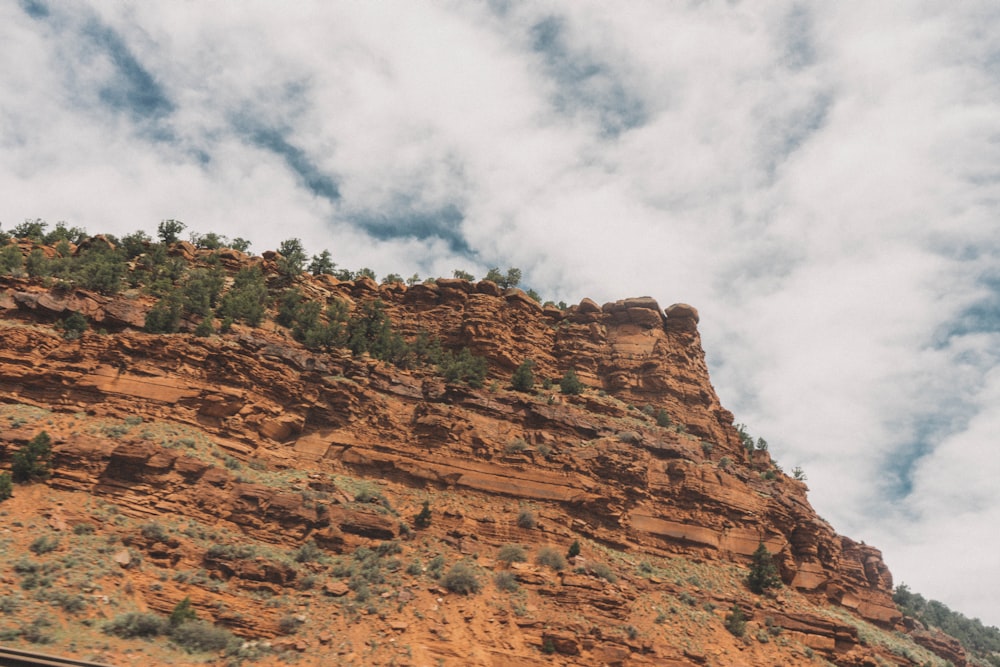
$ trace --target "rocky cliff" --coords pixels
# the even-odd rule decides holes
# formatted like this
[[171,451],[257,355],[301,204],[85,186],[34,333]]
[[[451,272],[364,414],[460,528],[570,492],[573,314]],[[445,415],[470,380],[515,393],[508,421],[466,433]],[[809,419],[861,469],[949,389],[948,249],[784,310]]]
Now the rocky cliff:
[[[262,664],[303,664],[592,665],[925,664],[966,664],[961,649],[945,637],[918,644],[908,639],[891,598],[892,578],[878,550],[837,534],[809,505],[804,483],[786,476],[764,451],[747,450],[709,380],[694,307],[641,297],[599,305],[588,299],[566,309],[540,305],[520,290],[455,279],[411,286],[300,275],[292,283],[311,300],[343,303],[352,311],[377,299],[404,340],[427,334],[448,349],[465,348],[487,359],[489,375],[481,388],[446,383],[433,367],[402,368],[345,349],[309,350],[271,319],[207,336],[144,333],[142,327],[153,300],[138,289],[107,295],[11,275],[0,280],[0,463],[43,429],[54,438],[51,475],[45,482],[15,486],[15,496],[1,505],[12,573],[0,581],[0,594],[12,600],[29,596],[14,558],[24,552],[41,569],[56,556],[28,553],[41,531],[56,536],[57,554],[92,564],[80,610],[58,612],[57,646],[113,662],[123,651],[142,652],[148,664],[180,660],[167,646],[103,637],[95,628],[129,610],[167,614],[188,597],[200,616],[242,636]],[[213,253],[178,244],[173,251],[192,266],[214,255],[230,276],[243,265],[261,266],[276,296],[280,282],[273,252],[253,259],[231,250]],[[758,596],[744,583],[751,556],[762,542],[773,555],[784,586]],[[512,391],[511,373],[524,359],[534,359],[535,391]],[[57,325],[73,312],[85,315],[91,329],[69,341]],[[8,635],[25,637],[30,604],[12,604]],[[457,562],[469,565],[476,591],[448,585],[446,576]],[[586,388],[578,395],[560,393],[558,379],[573,368]],[[69,565],[51,575],[51,587],[80,585]],[[736,608],[750,623],[741,637],[723,623]],[[413,522],[425,500],[432,516],[423,529]],[[560,559],[575,542],[581,552],[564,564]]]

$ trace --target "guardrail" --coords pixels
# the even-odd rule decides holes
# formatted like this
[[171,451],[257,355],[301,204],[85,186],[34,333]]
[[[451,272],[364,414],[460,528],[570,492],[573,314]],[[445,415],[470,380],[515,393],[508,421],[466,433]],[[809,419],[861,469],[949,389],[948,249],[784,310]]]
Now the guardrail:
[[7,667],[111,667],[110,665],[68,658],[58,657],[40,653],[4,647],[0,647],[0,666]]

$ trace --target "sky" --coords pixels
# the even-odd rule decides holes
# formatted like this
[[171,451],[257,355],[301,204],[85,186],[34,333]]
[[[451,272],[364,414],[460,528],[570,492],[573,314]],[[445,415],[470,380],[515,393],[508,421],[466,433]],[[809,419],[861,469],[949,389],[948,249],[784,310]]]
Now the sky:
[[597,0],[301,2],[0,0],[0,223],[6,231],[26,219],[38,218],[121,235],[175,218],[194,230],[250,239],[257,254],[297,237],[312,254],[328,248],[341,268],[371,267],[379,275],[450,276],[456,268],[481,276],[492,266],[521,268],[524,283],[551,300],[603,302],[640,295],[695,305],[714,385],[723,401],[788,471],[800,464],[808,475],[812,505],[841,533],[881,548],[897,582],[990,625],[1000,625],[1000,442],[1000,40],[1000,4],[991,1],[697,2],[605,2]]

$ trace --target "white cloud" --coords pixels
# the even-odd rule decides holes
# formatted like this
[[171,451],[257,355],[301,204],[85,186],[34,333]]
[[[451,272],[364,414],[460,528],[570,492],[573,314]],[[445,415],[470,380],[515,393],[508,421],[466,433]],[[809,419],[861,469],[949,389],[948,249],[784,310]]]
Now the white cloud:
[[[423,275],[515,264],[543,295],[574,302],[586,295],[601,301],[641,294],[697,305],[713,377],[725,404],[769,442],[781,463],[807,467],[815,506],[843,532],[883,547],[896,578],[959,609],[1000,624],[1000,605],[982,597],[981,581],[994,578],[997,541],[988,531],[999,513],[990,406],[995,405],[1000,258],[996,230],[1000,156],[996,32],[1000,18],[990,3],[695,4],[568,2],[540,3],[239,3],[52,3],[47,17],[34,18],[10,3],[0,6],[0,59],[18,65],[0,70],[0,218],[8,227],[35,216],[120,233],[179,217],[197,230],[250,237],[259,252],[295,235],[313,252],[328,247],[342,266]],[[964,572],[942,571],[943,543],[966,558]],[[461,224],[441,221],[449,205],[463,213]],[[108,99],[149,101],[144,112]]]

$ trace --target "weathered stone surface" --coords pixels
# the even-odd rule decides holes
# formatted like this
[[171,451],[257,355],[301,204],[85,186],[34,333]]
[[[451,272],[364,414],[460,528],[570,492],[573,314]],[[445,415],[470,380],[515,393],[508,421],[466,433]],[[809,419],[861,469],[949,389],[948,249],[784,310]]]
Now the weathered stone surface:
[[[565,311],[539,305],[520,290],[503,291],[494,283],[446,279],[414,286],[302,276],[298,285],[311,299],[341,299],[352,310],[380,298],[396,330],[409,341],[424,331],[452,350],[464,347],[488,359],[490,374],[481,390],[445,383],[432,366],[401,369],[346,350],[308,351],[269,320],[261,329],[238,325],[228,334],[199,339],[187,334],[156,336],[139,332],[151,299],[53,291],[29,280],[0,279],[0,401],[49,408],[54,422],[53,475],[40,490],[98,497],[132,518],[178,517],[272,545],[284,556],[208,554],[189,540],[134,539],[145,561],[118,574],[141,577],[160,567],[206,571],[232,590],[210,591],[159,577],[142,604],[166,614],[187,594],[207,616],[250,638],[278,635],[279,612],[239,591],[284,595],[302,586],[302,601],[340,597],[359,625],[404,638],[416,654],[409,664],[542,665],[558,660],[575,665],[796,664],[790,650],[762,662],[779,644],[746,646],[712,623],[689,649],[650,637],[675,636],[647,625],[631,640],[623,628],[652,621],[650,611],[681,591],[673,576],[637,576],[642,559],[678,554],[694,562],[746,566],[761,538],[774,555],[789,596],[839,608],[891,629],[900,617],[891,601],[892,579],[877,549],[841,537],[811,510],[804,485],[779,474],[773,481],[759,475],[773,464],[764,455],[747,456],[709,381],[694,307],[676,303],[662,312],[654,298],[640,297],[599,305],[588,299]],[[421,572],[403,592],[386,586],[369,606],[354,602],[360,547],[387,551],[380,562],[426,569],[435,553],[513,575],[526,603],[516,610],[484,577],[481,597],[452,594]],[[766,615],[798,642],[837,664],[863,664],[878,654],[860,643],[854,627],[821,615],[794,611],[777,595],[745,609],[759,625]],[[320,645],[329,664],[361,664],[365,638],[341,641],[342,617],[304,625],[300,648],[311,658]],[[530,554],[549,544],[563,553],[575,539],[585,544],[579,572],[555,572],[534,562],[504,565],[494,559],[501,545],[522,543]],[[572,367],[588,389],[582,396],[563,396],[557,389],[528,395],[508,390],[511,371],[527,357],[536,361],[536,378],[556,381]],[[66,341],[50,324],[68,312],[80,312],[113,332]],[[320,549],[340,554],[336,574],[314,562],[292,562],[291,556],[310,539]],[[709,602],[721,611],[746,599],[726,585],[699,591],[699,606]],[[590,564],[604,562],[597,546],[619,552],[615,584],[588,573]],[[35,432],[12,428],[0,433],[0,461]],[[923,645],[958,665],[964,655],[945,639],[923,636]],[[227,272],[249,262],[273,273],[275,257],[247,258],[231,254],[222,259]],[[433,501],[431,526],[417,530],[412,522],[424,498]],[[164,435],[163,425],[196,430],[198,438]],[[177,244],[175,252],[199,262],[205,252]],[[67,421],[79,418],[105,421],[89,430]],[[518,524],[521,509],[531,509],[533,528]],[[138,414],[144,423],[126,430],[124,419]],[[557,657],[538,654],[547,639]],[[656,424],[662,409],[672,426]]]

